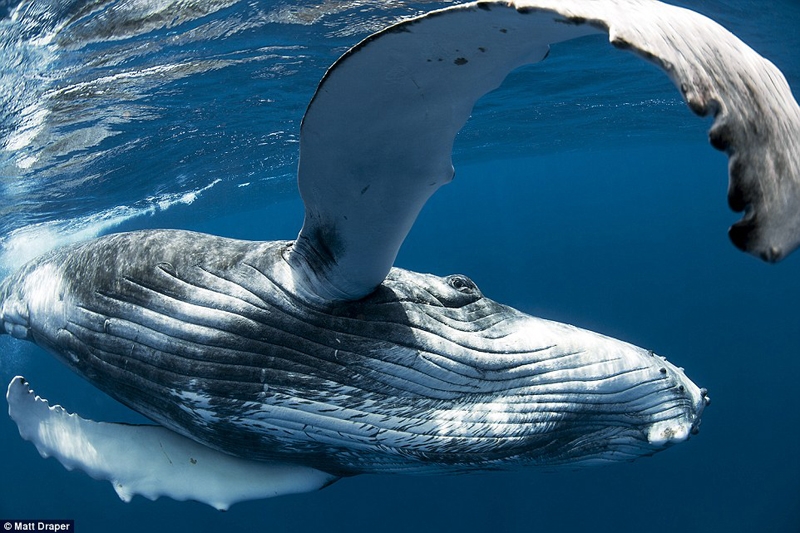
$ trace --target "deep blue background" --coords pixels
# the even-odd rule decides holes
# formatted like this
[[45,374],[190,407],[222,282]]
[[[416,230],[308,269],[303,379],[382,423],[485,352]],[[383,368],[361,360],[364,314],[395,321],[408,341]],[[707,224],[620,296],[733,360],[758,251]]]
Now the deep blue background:
[[[732,248],[724,231],[736,218],[726,207],[727,161],[708,146],[703,130],[708,124],[669,104],[654,110],[680,125],[680,134],[661,137],[659,124],[627,140],[603,135],[604,118],[594,132],[582,132],[578,143],[525,156],[525,150],[477,149],[470,135],[457,147],[457,179],[430,200],[401,250],[397,266],[442,275],[458,272],[470,276],[489,297],[533,314],[588,328],[650,348],[683,367],[697,384],[708,388],[712,399],[698,437],[656,456],[613,467],[549,472],[529,469],[508,473],[460,476],[365,476],[344,480],[320,492],[238,504],[223,514],[199,503],[136,499],[122,504],[109,485],[63,469],[54,459],[42,460],[32,445],[20,439],[9,417],[0,416],[0,518],[74,518],[78,532],[189,531],[393,531],[704,532],[800,531],[800,400],[797,383],[800,372],[800,281],[797,254],[778,265],[767,265]],[[149,217],[134,218],[114,228],[177,227],[251,239],[293,238],[302,222],[302,205],[285,182],[263,201],[243,202],[236,186],[211,189],[191,205],[178,205]],[[108,399],[39,349],[0,336],[0,374],[5,382],[17,373],[30,379],[36,392],[84,416],[100,420],[137,422],[143,419]],[[787,73],[800,71],[794,55],[780,49],[770,27],[755,26],[748,31],[779,56]],[[483,116],[485,139],[504,135],[504,126]],[[570,138],[555,119],[544,123],[549,135]],[[788,18],[798,14],[797,4],[777,2]],[[761,3],[738,2],[732,10],[760,9]],[[623,108],[610,116],[637,115],[648,110]],[[508,94],[524,90],[519,76]],[[190,140],[199,150],[205,139]],[[112,206],[124,196],[106,200]],[[789,76],[795,89],[800,79]]]
[[[800,464],[796,451],[798,437],[796,380],[800,372],[797,297],[800,292],[796,257],[778,266],[763,265],[731,248],[722,231],[731,218],[720,198],[724,189],[724,159],[703,146],[676,145],[618,150],[477,164],[461,170],[457,183],[445,189],[428,205],[401,252],[400,266],[443,274],[460,271],[471,276],[489,296],[529,312],[600,331],[656,350],[683,367],[696,382],[709,388],[713,403],[707,410],[700,435],[655,457],[613,467],[544,473],[533,469],[511,473],[446,477],[367,476],[345,480],[318,493],[238,504],[224,514],[200,504],[138,499],[123,505],[108,485],[65,470],[53,460],[42,460],[31,445],[15,437],[13,422],[0,417],[4,453],[1,515],[75,518],[80,531],[122,531],[161,530],[168,525],[187,530],[351,531],[376,529],[382,531],[531,531],[797,531],[800,523]],[[41,352],[25,347],[25,359],[9,365],[30,376],[38,392],[86,415],[108,420],[126,420],[124,411]],[[239,237],[273,234],[276,238],[295,230],[303,213],[299,201],[288,201],[264,209],[201,223],[175,217],[174,224]],[[4,354],[21,350],[4,337],[0,341]]]

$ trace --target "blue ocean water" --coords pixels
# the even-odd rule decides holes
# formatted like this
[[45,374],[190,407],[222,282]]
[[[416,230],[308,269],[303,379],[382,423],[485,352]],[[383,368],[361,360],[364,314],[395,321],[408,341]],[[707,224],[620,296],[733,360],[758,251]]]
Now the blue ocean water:
[[[483,99],[455,145],[456,181],[438,192],[425,208],[401,250],[397,266],[442,275],[458,272],[471,276],[487,296],[532,314],[588,328],[656,350],[680,366],[713,397],[698,437],[653,457],[613,467],[547,472],[536,470],[460,476],[359,476],[314,493],[238,504],[223,514],[196,502],[119,500],[110,485],[41,458],[6,416],[0,416],[0,518],[74,518],[77,531],[498,531],[800,531],[800,399],[796,391],[800,365],[797,256],[768,266],[732,248],[724,231],[737,218],[726,205],[727,160],[707,144],[708,121],[692,116],[663,73],[591,37],[555,46],[547,61],[512,74],[501,89]],[[249,239],[294,238],[304,214],[294,184],[300,119],[321,75],[342,52],[382,25],[448,2],[363,1],[284,2],[33,1],[0,3],[0,276],[49,247],[114,231],[155,227],[175,227]],[[800,6],[795,0],[772,1],[681,1],[721,22],[782,69],[797,95],[799,86]],[[38,393],[90,419],[141,423],[143,419],[99,392],[37,347],[1,336],[0,381],[24,374]]]

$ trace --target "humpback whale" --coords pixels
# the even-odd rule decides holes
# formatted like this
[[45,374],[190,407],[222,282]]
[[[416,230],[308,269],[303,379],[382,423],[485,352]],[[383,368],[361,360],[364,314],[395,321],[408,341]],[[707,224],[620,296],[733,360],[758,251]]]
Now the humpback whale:
[[41,454],[111,483],[123,501],[137,495],[198,500],[223,510],[238,501],[320,489],[343,477],[369,473],[441,473],[505,469],[528,465],[585,465],[627,461],[658,452],[697,433],[709,396],[677,367],[651,351],[577,327],[536,318],[485,297],[473,281],[462,275],[441,277],[394,268],[397,251],[428,197],[453,178],[452,145],[478,98],[499,86],[512,69],[547,58],[551,44],[603,31],[615,47],[632,52],[664,69],[694,113],[715,118],[709,136],[712,145],[729,155],[729,204],[746,215],[729,230],[734,245],[767,261],[779,261],[797,247],[800,237],[799,108],[781,71],[718,24],[694,12],[651,0],[521,0],[475,2],[437,10],[393,25],[366,38],[339,58],[323,77],[302,121],[298,185],[306,209],[303,226],[295,241],[250,242],[178,230],[152,230],[115,234],[56,250],[30,262],[0,283],[0,321],[3,332],[43,347],[92,384],[158,424],[139,426],[90,421],[35,395],[24,377],[13,378],[7,393],[10,417]]

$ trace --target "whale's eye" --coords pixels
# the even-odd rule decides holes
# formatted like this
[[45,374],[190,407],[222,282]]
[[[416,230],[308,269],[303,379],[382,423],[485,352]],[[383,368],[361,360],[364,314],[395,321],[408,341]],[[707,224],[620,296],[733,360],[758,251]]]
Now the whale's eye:
[[464,293],[471,293],[477,291],[477,287],[475,283],[469,278],[463,275],[452,275],[447,277],[447,281],[449,285],[458,291]]

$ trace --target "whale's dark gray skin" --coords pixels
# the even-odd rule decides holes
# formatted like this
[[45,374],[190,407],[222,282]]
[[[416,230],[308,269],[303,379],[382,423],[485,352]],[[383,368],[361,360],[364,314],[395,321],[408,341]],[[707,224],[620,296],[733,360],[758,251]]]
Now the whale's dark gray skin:
[[197,499],[221,508],[241,500],[320,488],[342,476],[374,472],[459,472],[536,465],[578,465],[635,459],[685,440],[696,431],[709,397],[677,368],[650,351],[574,327],[532,317],[486,298],[466,276],[435,277],[392,267],[399,248],[427,198],[452,179],[451,145],[479,97],[497,87],[513,68],[545,59],[552,43],[605,31],[614,46],[631,51],[663,68],[696,114],[713,116],[711,144],[730,155],[730,206],[747,214],[730,232],[736,246],[772,262],[781,259],[800,244],[800,110],[779,70],[723,28],[701,15],[652,0],[522,0],[479,2],[432,12],[377,32],[344,54],[327,72],[308,108],[301,127],[298,184],[305,206],[304,225],[295,241],[245,242],[180,231],[150,231],[112,235],[50,253],[30,263],[0,284],[0,322],[5,333],[40,344],[105,392],[162,425],[136,427],[90,422],[35,397],[22,377],[14,379],[8,389],[9,412],[24,437],[65,465],[111,481],[123,500],[135,494]]
[[4,321],[29,324],[12,330],[16,336],[36,341],[109,395],[167,427],[217,449],[249,459],[293,461],[339,475],[373,472],[422,472],[504,468],[520,464],[557,464],[629,460],[683,440],[698,426],[707,398],[680,370],[646,350],[573,327],[534,318],[486,298],[466,276],[437,277],[395,269],[370,296],[355,302],[308,302],[297,296],[284,258],[292,242],[253,243],[178,231],[150,231],[115,235],[61,250],[37,260],[0,286]]

